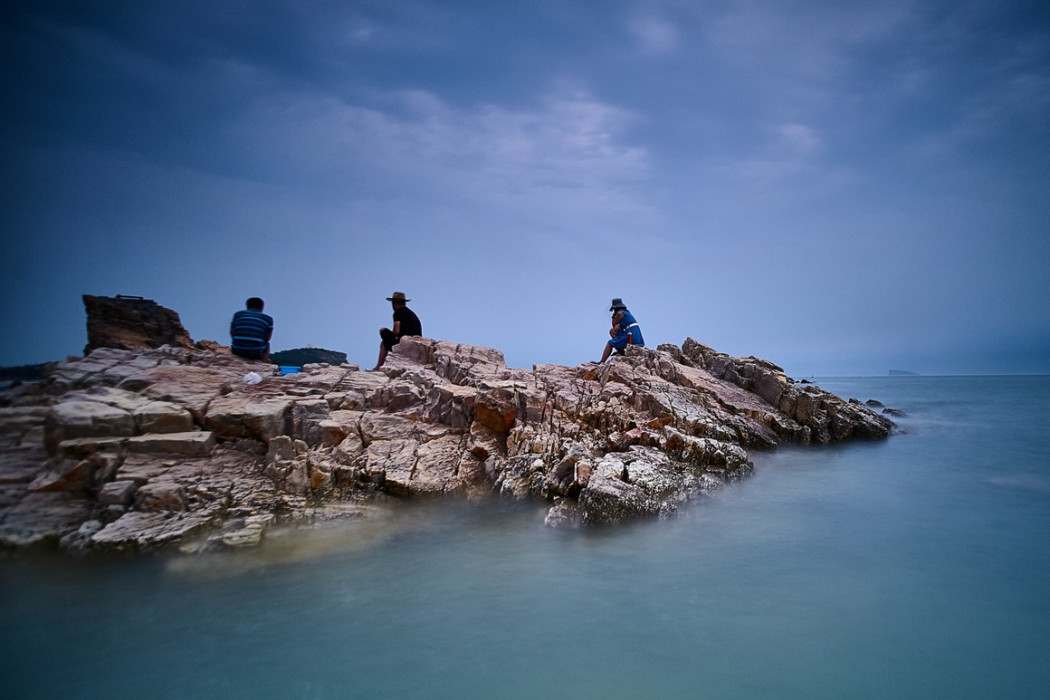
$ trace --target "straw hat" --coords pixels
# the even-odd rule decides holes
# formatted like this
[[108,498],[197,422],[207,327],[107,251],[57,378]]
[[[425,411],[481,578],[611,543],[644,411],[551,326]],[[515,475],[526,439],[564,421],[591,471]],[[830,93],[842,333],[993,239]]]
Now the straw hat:
[[406,295],[402,292],[396,290],[392,295],[392,297],[388,297],[387,300],[388,301],[405,303],[412,300],[406,299]]

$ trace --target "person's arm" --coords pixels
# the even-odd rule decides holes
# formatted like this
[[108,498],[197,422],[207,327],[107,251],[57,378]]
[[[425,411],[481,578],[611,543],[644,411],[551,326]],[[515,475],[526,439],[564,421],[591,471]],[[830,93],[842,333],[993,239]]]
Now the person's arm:
[[394,321],[393,326],[393,332],[395,336],[400,336],[400,321],[398,320],[399,321]]

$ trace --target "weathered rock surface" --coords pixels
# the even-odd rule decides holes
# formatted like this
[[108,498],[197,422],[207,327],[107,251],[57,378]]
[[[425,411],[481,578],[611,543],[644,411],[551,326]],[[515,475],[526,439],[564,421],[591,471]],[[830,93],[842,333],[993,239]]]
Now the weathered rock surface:
[[194,344],[176,312],[159,305],[154,301],[136,297],[103,297],[83,295],[87,318],[88,343],[84,351],[86,355],[96,348],[115,348],[122,349],[155,348],[165,345],[192,348]]
[[[147,548],[175,544],[187,551],[258,544],[274,523],[309,520],[324,512],[347,518],[388,497],[525,498],[549,501],[548,525],[592,525],[671,515],[684,503],[752,472],[747,450],[783,444],[887,437],[893,424],[868,407],[792,381],[775,365],[755,358],[730,358],[688,338],[681,347],[636,348],[604,365],[536,366],[531,371],[507,368],[499,351],[424,338],[405,338],[380,372],[361,372],[354,366],[306,365],[301,373],[279,377],[274,366],[248,362],[223,352],[216,344],[133,350],[104,348],[50,367],[47,379],[0,393],[0,546],[15,548],[50,545],[76,551]],[[265,376],[260,384],[246,385],[244,375],[252,370]]]

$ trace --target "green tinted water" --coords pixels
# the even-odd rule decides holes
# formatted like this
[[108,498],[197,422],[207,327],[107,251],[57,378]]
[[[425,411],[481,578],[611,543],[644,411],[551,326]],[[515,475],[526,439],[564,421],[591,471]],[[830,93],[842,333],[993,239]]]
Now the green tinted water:
[[435,504],[403,509],[382,524],[358,523],[310,534],[278,536],[263,551],[213,557],[72,561],[55,558],[0,561],[0,695],[7,698],[76,697],[457,698],[461,697],[1042,698],[1050,682],[1045,653],[1050,641],[1050,378],[903,378],[826,380],[821,385],[842,395],[879,399],[908,413],[901,433],[884,442],[780,451],[756,456],[756,475],[697,504],[675,519],[596,531],[553,531],[542,526],[543,509],[530,504]]

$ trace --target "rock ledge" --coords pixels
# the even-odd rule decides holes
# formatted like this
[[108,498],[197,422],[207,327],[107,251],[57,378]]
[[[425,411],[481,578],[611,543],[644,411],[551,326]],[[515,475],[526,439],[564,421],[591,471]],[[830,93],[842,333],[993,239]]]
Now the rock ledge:
[[[353,365],[306,365],[301,373],[279,377],[274,366],[246,362],[207,340],[189,345],[133,349],[104,348],[49,366],[45,380],[22,384],[0,393],[0,547],[15,549],[52,545],[72,551],[141,550],[177,544],[184,552],[258,545],[273,524],[366,516],[386,498],[426,497],[543,499],[551,504],[546,521],[551,526],[584,526],[671,515],[684,503],[752,472],[747,450],[773,448],[779,444],[886,438],[893,423],[856,400],[845,401],[812,385],[795,384],[777,365],[754,358],[731,358],[693,340],[654,349],[636,348],[604,365],[536,365],[532,371],[508,368],[497,350],[423,338],[404,338],[381,372],[363,372]],[[243,379],[249,371],[265,375],[261,384],[249,385]]]

